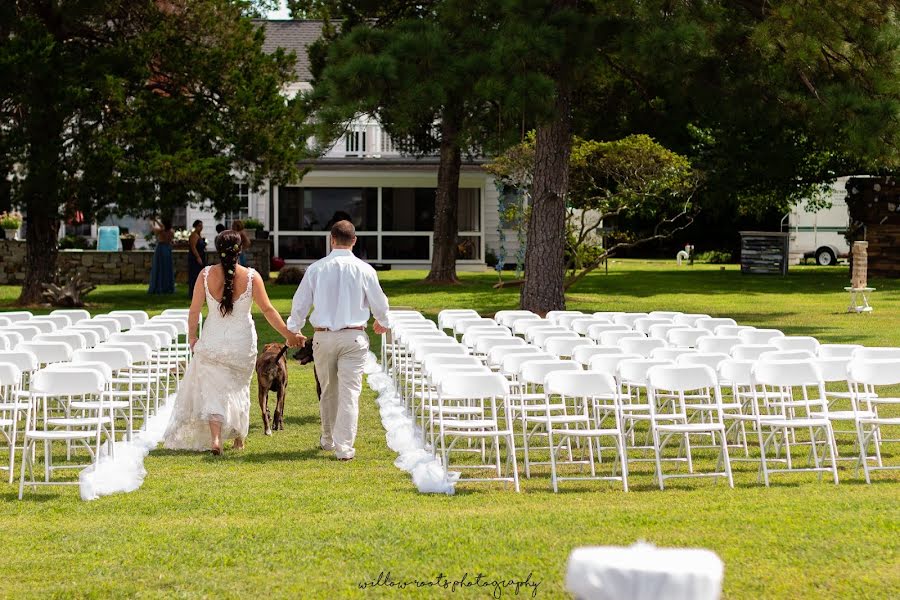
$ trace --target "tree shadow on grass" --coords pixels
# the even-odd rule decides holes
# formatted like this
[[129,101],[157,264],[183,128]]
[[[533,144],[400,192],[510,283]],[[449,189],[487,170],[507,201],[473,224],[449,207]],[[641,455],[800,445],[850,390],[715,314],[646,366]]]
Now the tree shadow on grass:
[[292,462],[294,461],[323,460],[329,457],[327,454],[317,448],[300,448],[302,449],[258,452],[248,452],[240,455],[242,462],[255,463],[260,463],[286,461]]
[[[27,484],[21,502],[48,502],[60,499],[66,499],[66,497],[64,496],[41,493],[40,488],[36,491],[31,490]],[[18,484],[16,481],[15,486],[15,490],[8,492],[0,493],[0,499],[12,502],[19,502],[18,495]]]

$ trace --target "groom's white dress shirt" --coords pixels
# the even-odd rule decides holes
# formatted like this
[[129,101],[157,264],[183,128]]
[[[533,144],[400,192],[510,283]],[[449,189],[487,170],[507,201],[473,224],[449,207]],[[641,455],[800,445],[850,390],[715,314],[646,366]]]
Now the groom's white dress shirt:
[[351,250],[335,249],[326,257],[312,264],[306,271],[293,299],[292,310],[286,326],[290,331],[299,332],[304,325],[309,311],[313,308],[309,321],[313,327],[336,331],[348,328],[366,326],[371,311],[380,324],[387,326],[389,321],[387,312],[389,308],[388,301],[379,283],[376,272],[369,264],[357,258]]

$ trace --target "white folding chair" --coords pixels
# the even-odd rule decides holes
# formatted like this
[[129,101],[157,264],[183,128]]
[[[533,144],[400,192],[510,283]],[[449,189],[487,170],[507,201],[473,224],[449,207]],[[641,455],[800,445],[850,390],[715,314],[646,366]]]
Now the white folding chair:
[[14,323],[19,323],[30,320],[34,316],[31,312],[27,311],[4,311],[0,312],[0,316],[5,318]]
[[771,345],[773,338],[784,337],[784,333],[775,329],[753,329],[751,330],[745,330],[738,333],[738,336],[743,344],[754,345]]
[[679,311],[651,311],[647,314],[652,318],[666,319],[672,322],[677,316],[685,314]]
[[572,331],[560,326],[550,325],[544,325],[540,326],[535,326],[528,328],[525,332],[525,338],[528,342],[540,345],[540,342],[535,340],[542,340],[552,334],[562,334],[577,335]]
[[698,352],[698,350],[693,348],[680,348],[670,347],[660,347],[653,350],[648,358],[660,360],[666,360],[674,362],[679,356],[686,354],[692,354]]
[[578,335],[578,334],[572,331],[558,332],[540,331],[534,333],[531,343],[540,347],[546,349],[546,344],[551,340],[558,340],[563,339],[574,340],[586,344],[591,343],[591,341]]
[[102,341],[99,333],[91,329],[81,329],[76,325],[58,331],[63,334],[76,333],[83,338],[86,348],[92,348],[98,345]]
[[775,346],[763,344],[740,344],[733,347],[731,351],[731,356],[738,360],[757,360],[764,353],[778,350]]
[[731,325],[723,325],[715,328],[714,334],[717,336],[728,337],[738,337],[738,334],[743,331],[757,329],[753,326]]
[[653,351],[659,349],[665,348],[669,345],[664,340],[653,338],[641,338],[633,337],[631,338],[624,338],[619,341],[619,345],[625,354],[638,354],[646,358],[650,357]]
[[523,318],[515,320],[513,324],[513,331],[514,335],[520,336],[524,337],[526,333],[530,328],[535,327],[551,326],[551,324],[548,320],[537,317],[533,317],[531,318]]
[[710,318],[710,315],[705,314],[687,313],[681,314],[673,317],[673,323],[681,327],[694,328],[697,321],[701,319]]
[[515,321],[522,318],[533,318],[538,316],[534,312],[527,310],[501,310],[494,314],[494,320],[500,324],[511,328]]
[[650,335],[650,328],[655,325],[674,325],[672,319],[666,318],[660,318],[644,317],[637,319],[634,323],[634,330],[645,335]]
[[125,348],[106,347],[78,350],[74,353],[72,365],[77,366],[86,363],[99,363],[107,366],[110,370],[110,374],[108,386],[104,393],[108,399],[108,406],[114,415],[117,410],[126,423],[126,436],[129,441],[133,438],[134,430],[134,405],[139,399],[142,394],[135,385],[132,368],[132,356]]
[[70,361],[73,351],[70,345],[60,342],[45,342],[35,341],[33,342],[25,342],[19,345],[15,350],[30,352],[35,356],[38,361],[40,366],[45,366],[53,363]]
[[852,358],[854,351],[864,346],[854,344],[820,344],[817,355],[821,358]]
[[[130,366],[125,370],[119,369],[119,374],[115,374],[111,383],[118,390],[126,389],[132,391],[127,397],[131,403],[137,402],[143,414],[143,420],[142,427],[146,427],[146,423],[154,409],[153,401],[154,393],[158,386],[157,374],[153,367],[154,365],[153,350],[148,344],[140,342],[121,342],[107,341],[98,346],[96,350],[120,349],[125,351],[129,354]],[[124,394],[117,394],[119,398]]]
[[593,324],[588,327],[587,333],[587,337],[595,341],[599,341],[603,333],[613,331],[634,333],[627,325],[615,324]]
[[[900,385],[900,359],[887,359],[877,360],[855,359],[849,364],[848,373],[853,400],[853,408],[857,413],[856,418],[859,452],[859,464],[863,467],[866,483],[871,483],[871,471],[878,470],[900,469],[900,465],[884,465],[881,448],[882,440],[881,427],[900,427],[900,417],[879,414],[879,404],[900,405],[900,398],[883,396],[876,393],[879,387]],[[874,448],[874,456],[869,455],[868,447],[871,443]]]
[[526,346],[527,344],[524,339],[513,336],[499,336],[495,337],[478,337],[475,342],[474,351],[478,356],[487,357],[491,349],[498,346]]
[[793,350],[789,351],[767,351],[760,354],[757,360],[766,362],[781,361],[811,360],[815,357],[812,353],[806,350]]
[[[535,360],[523,362],[516,377],[520,391],[510,399],[511,416],[520,420],[522,431],[522,447],[526,479],[531,476],[531,465],[543,465],[550,464],[549,460],[538,462],[531,459],[530,452],[534,450],[556,451],[550,445],[538,447],[534,446],[532,438],[539,435],[546,437],[547,433],[545,426],[546,396],[543,384],[549,374],[558,371],[582,371],[582,366],[574,361],[553,359],[554,360]],[[572,462],[571,448],[569,448],[569,461]]]
[[483,318],[467,318],[458,320],[454,324],[453,331],[455,336],[459,337],[463,336],[468,329],[472,327],[483,326],[496,326],[497,324],[493,319]]
[[[627,462],[617,385],[611,376],[598,373],[571,371],[553,371],[546,376],[544,386],[545,398],[543,419],[548,438],[552,487],[554,492],[558,492],[558,482],[566,480],[610,480],[621,481],[624,491],[628,491],[627,472]],[[584,440],[583,451],[589,455],[576,462],[570,454],[568,463],[583,464],[586,460],[590,469],[590,475],[577,475],[559,474],[559,455],[565,447],[571,453],[571,439]],[[613,462],[613,474],[597,476],[596,463],[602,459],[601,438],[613,438],[616,458]],[[604,424],[611,414],[613,423]],[[594,455],[596,449],[597,461]]]
[[667,341],[672,345],[676,347],[689,348],[696,348],[698,339],[709,335],[709,331],[698,328],[678,328],[667,331]]
[[535,346],[527,345],[522,338],[514,338],[522,341],[522,344],[505,344],[498,346],[494,346],[488,350],[487,355],[486,364],[493,369],[499,369],[505,356],[513,354],[530,354],[541,353],[541,349]]
[[591,314],[591,317],[598,319],[602,319],[612,323],[615,316],[620,315],[625,313],[621,311],[599,311]]
[[725,326],[730,326],[732,327],[737,326],[736,320],[729,318],[716,318],[708,317],[706,318],[697,319],[694,324],[695,328],[705,329],[711,334],[715,333],[718,327]]
[[475,310],[469,309],[443,309],[438,314],[438,322],[437,324],[440,329],[452,329],[456,321],[465,318],[480,318],[480,315]]
[[731,354],[733,348],[741,344],[741,340],[736,336],[723,336],[716,335],[712,336],[705,336],[698,338],[696,347],[698,351],[706,353],[710,352],[717,353]]
[[[512,481],[515,490],[519,492],[519,483],[515,445],[509,407],[509,384],[500,374],[459,374],[442,380],[438,391],[438,407],[439,441],[443,465],[448,471],[451,467],[450,457],[456,443],[461,440],[490,441],[494,461],[490,464],[482,453],[482,463],[474,465],[460,463],[452,465],[456,469],[469,468],[484,472],[488,469],[496,472],[496,477],[479,477],[461,478],[460,481]],[[464,414],[460,415],[452,413],[453,406],[480,406],[484,412],[477,418],[469,418]],[[505,462],[501,456],[500,440],[504,441],[506,453]],[[507,466],[507,475],[503,474],[503,462]]]
[[97,344],[107,340],[110,334],[109,328],[101,324],[95,324],[88,321],[83,321],[78,324],[67,328],[66,331],[91,332],[97,337]]
[[[0,434],[6,442],[9,458],[8,466],[2,467],[8,470],[8,482],[12,485],[14,478],[15,453],[17,444],[20,413],[24,405],[18,399],[18,395],[22,382],[22,372],[15,364],[4,361],[0,355]],[[24,407],[27,411],[27,402]]]
[[[832,474],[834,483],[839,483],[836,464],[837,452],[831,423],[827,416],[828,409],[824,382],[818,367],[811,361],[797,361],[757,362],[752,371],[756,400],[752,405],[760,451],[760,475],[768,488],[770,473],[798,471],[807,471]],[[795,467],[791,447],[797,444],[797,431],[808,431],[810,436],[809,445],[809,460],[811,467]],[[824,446],[822,456],[818,453],[818,432],[824,435]],[[784,463],[784,468],[774,469],[768,464],[774,459]],[[776,451],[773,459],[769,459],[770,446]],[[826,466],[826,454],[831,466]],[[783,449],[784,459],[778,457]]]
[[[135,325],[141,325],[146,323],[150,318],[147,312],[142,310],[114,310],[107,313],[111,316],[124,315],[131,317]],[[181,316],[182,313],[167,313],[172,316],[175,317]],[[183,318],[187,318],[186,313]]]
[[611,346],[618,346],[622,340],[635,338],[640,339],[646,339],[646,336],[640,333],[633,331],[605,331],[600,334],[598,341],[600,345]]
[[61,331],[50,333],[44,333],[34,337],[32,342],[59,342],[67,344],[74,350],[82,349],[87,346],[86,338],[78,332],[72,331],[68,333]]
[[615,346],[604,346],[590,343],[585,339],[585,344],[578,346],[573,350],[572,359],[580,363],[584,366],[588,366],[592,357],[600,355],[617,354],[623,354],[622,348]]
[[727,354],[721,353],[710,353],[698,352],[696,353],[689,353],[678,356],[675,360],[675,364],[679,366],[683,366],[704,365],[709,367],[716,373],[720,364],[731,357]]
[[554,336],[544,340],[544,350],[560,358],[573,358],[575,351],[579,348],[591,345],[590,340],[580,337],[570,338],[572,337],[558,337]]
[[36,316],[29,320],[28,323],[41,322],[48,322],[53,323],[55,327],[54,330],[65,328],[73,324],[72,319],[69,315],[61,314],[56,314],[54,315],[44,315]]
[[591,317],[583,317],[572,320],[570,324],[572,330],[581,335],[587,335],[590,326],[595,325],[610,324],[608,320]]
[[[654,366],[647,373],[648,402],[650,409],[650,424],[653,441],[657,480],[662,491],[665,479],[704,476],[725,477],[733,489],[733,479],[726,441],[721,393],[717,381],[716,373],[709,367],[704,365],[688,366]],[[720,450],[719,457],[714,471],[706,473],[694,473],[691,447],[691,436],[710,435],[714,442],[717,438]],[[680,438],[688,473],[663,473],[662,460],[672,460],[664,457],[665,444],[672,438]]]
[[496,324],[488,326],[478,326],[468,328],[460,341],[469,348],[473,348],[478,338],[485,337],[500,337],[498,336],[512,337],[512,333],[510,329],[504,326]]
[[119,331],[122,332],[128,331],[133,328],[136,324],[135,318],[129,314],[117,313],[115,314],[110,313],[103,315],[97,315],[99,317],[116,321],[119,325]]
[[650,326],[648,332],[649,337],[665,340],[667,340],[668,332],[677,329],[682,329],[684,327],[670,323],[666,324],[655,324]]
[[785,336],[774,338],[769,342],[781,351],[809,351],[814,357],[818,352],[820,346],[819,342],[816,338],[809,336]]
[[579,311],[576,311],[571,313],[561,315],[556,318],[555,321],[558,325],[564,327],[568,329],[573,330],[573,323],[577,320],[581,320],[589,316]]
[[73,325],[81,321],[90,319],[91,317],[89,311],[82,309],[58,309],[51,311],[50,316],[64,315],[70,319],[70,324]]
[[568,310],[562,310],[558,311],[548,311],[545,318],[553,325],[560,325],[561,318],[567,316],[571,316],[574,318],[582,318],[586,316],[582,311]]
[[105,328],[108,336],[121,331],[121,327],[118,320],[101,316],[96,316],[86,322],[80,322],[79,327],[91,325],[92,326],[101,326]]
[[24,341],[30,341],[38,334],[42,333],[42,329],[36,326],[27,325],[22,322],[18,322],[16,325],[3,328],[2,331],[9,334],[14,333],[21,336]]
[[24,337],[19,333],[14,331],[0,330],[0,349],[5,350],[11,350],[25,341]]
[[52,320],[46,317],[35,317],[29,320],[21,322],[21,325],[27,325],[39,329],[41,333],[51,333],[60,328],[56,320]]
[[634,329],[635,322],[639,319],[648,317],[648,313],[636,312],[629,313],[624,313],[613,316],[613,323],[626,326],[630,329]]
[[[69,449],[74,442],[80,444],[88,450],[92,465],[99,456],[103,438],[110,440],[109,428],[113,421],[102,405],[102,393],[106,383],[98,370],[91,368],[63,370],[44,369],[35,373],[29,392],[29,405],[27,413],[20,474],[19,499],[23,497],[27,470],[30,475],[29,486],[36,491],[37,485],[79,485],[79,480],[52,481],[51,476],[54,470],[68,468],[85,468],[87,464],[71,465],[52,465],[51,443],[55,441],[64,441]],[[34,478],[35,448],[40,441],[44,443],[44,481],[39,481]],[[101,410],[85,411],[83,415],[72,416],[71,406],[80,401],[96,401],[100,402]]]
[[900,359],[900,348],[894,347],[862,347],[853,351],[852,356],[853,360],[891,360]]

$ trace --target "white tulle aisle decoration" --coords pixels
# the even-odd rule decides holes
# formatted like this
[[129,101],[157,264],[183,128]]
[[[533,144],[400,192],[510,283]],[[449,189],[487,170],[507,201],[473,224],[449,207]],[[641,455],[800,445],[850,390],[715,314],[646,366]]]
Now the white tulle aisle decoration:
[[164,435],[174,404],[175,394],[169,396],[159,408],[158,412],[147,421],[147,428],[136,433],[131,441],[120,441],[115,444],[115,457],[109,455],[108,446],[102,447],[100,458],[95,464],[88,467],[80,473],[80,493],[82,500],[93,500],[103,496],[121,492],[131,492],[137,490],[142,484],[146,474],[143,462],[146,455],[158,445]]
[[379,407],[381,419],[386,432],[387,445],[400,456],[393,462],[397,468],[409,472],[415,485],[420,493],[439,493],[452,495],[460,473],[446,471],[440,460],[425,448],[424,435],[407,413],[402,401],[390,376],[382,372],[374,354],[370,353],[365,368],[369,387],[378,394],[376,401]]

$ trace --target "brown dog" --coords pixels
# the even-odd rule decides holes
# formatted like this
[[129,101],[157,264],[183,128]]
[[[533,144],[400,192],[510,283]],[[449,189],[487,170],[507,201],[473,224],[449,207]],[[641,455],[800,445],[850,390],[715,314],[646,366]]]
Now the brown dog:
[[[256,370],[258,382],[259,403],[261,409],[265,435],[272,435],[272,430],[284,430],[284,403],[288,381],[288,375],[285,355],[289,346],[276,343],[268,343],[256,362]],[[277,401],[274,416],[270,426],[270,417],[268,407],[268,394],[271,390],[277,393]]]

